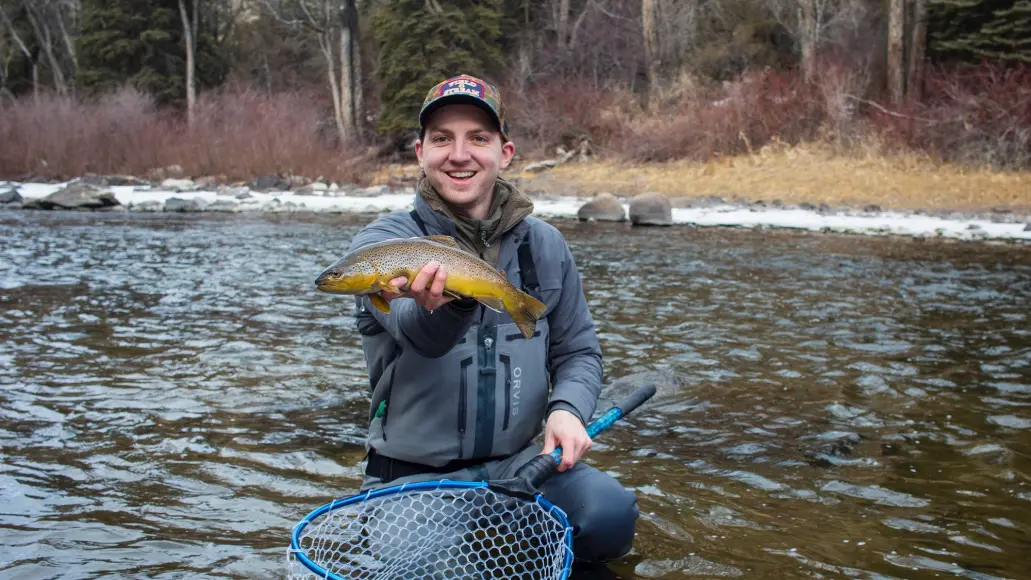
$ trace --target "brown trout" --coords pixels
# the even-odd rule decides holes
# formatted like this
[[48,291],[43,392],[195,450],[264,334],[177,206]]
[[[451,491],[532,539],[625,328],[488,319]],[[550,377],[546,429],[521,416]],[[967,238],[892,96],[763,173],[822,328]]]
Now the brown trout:
[[401,293],[403,289],[390,285],[392,279],[403,276],[411,283],[427,262],[435,260],[446,268],[447,274],[444,293],[456,298],[472,298],[494,311],[507,311],[524,336],[530,338],[534,333],[537,320],[545,313],[546,305],[513,286],[502,272],[474,255],[460,249],[456,241],[451,236],[427,236],[408,238],[397,238],[367,245],[349,253],[322,272],[315,281],[318,290],[329,293],[355,295],[369,295],[371,301],[378,309],[386,313],[390,312],[389,304],[378,293],[382,290],[392,293]]

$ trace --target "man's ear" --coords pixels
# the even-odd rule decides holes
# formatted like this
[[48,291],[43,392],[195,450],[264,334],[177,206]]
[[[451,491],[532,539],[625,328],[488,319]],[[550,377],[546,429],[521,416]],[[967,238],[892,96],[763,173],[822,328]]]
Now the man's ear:
[[505,170],[509,165],[514,157],[515,149],[515,144],[511,141],[505,141],[502,146],[502,160],[500,168]]
[[422,165],[422,139],[417,139],[415,143],[415,152],[420,165]]

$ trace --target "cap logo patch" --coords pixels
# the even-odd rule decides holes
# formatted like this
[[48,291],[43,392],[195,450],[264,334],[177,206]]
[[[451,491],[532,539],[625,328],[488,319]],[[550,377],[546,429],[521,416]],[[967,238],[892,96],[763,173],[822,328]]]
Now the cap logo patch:
[[480,83],[467,79],[460,78],[442,84],[440,96],[444,96],[458,94],[464,94],[483,99],[484,95],[484,88]]

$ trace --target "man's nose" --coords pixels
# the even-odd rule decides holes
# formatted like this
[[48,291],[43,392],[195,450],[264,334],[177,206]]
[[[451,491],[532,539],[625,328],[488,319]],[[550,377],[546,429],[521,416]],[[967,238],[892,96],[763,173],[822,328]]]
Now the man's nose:
[[449,157],[452,162],[463,162],[468,161],[471,157],[468,149],[465,143],[461,140],[455,140],[454,144],[451,150]]

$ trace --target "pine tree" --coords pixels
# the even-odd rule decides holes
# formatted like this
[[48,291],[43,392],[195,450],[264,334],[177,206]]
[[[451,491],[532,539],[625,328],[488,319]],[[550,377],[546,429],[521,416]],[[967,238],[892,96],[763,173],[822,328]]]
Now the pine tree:
[[1031,62],[1031,0],[930,0],[928,5],[931,31],[931,49],[940,55],[970,61],[988,60],[998,62]]
[[459,74],[468,74],[489,80],[501,70],[503,60],[500,47],[502,14],[501,0],[456,0],[445,2],[421,0],[397,0],[380,4],[371,17],[379,53],[377,77],[381,85],[382,110],[379,121],[379,130],[385,134],[399,133],[418,128],[417,115],[427,91],[441,80]]
[[[164,104],[182,101],[185,97],[185,49],[181,19],[178,9],[178,0],[83,0],[81,32],[77,42],[80,67],[77,82],[88,93],[103,93],[128,84],[153,96],[158,103]],[[202,22],[197,41],[197,70],[199,87],[209,87],[221,83],[228,70],[227,58],[205,29]]]
[[78,79],[80,86],[92,93],[106,92],[128,83],[154,96],[158,102],[164,103],[181,99],[184,93],[183,66],[184,55],[181,43],[181,27],[176,0],[83,0],[82,32],[79,38],[80,72]]
[[994,19],[982,27],[982,34],[991,41],[975,43],[974,53],[992,59],[1018,61],[1031,64],[1031,0],[1021,0],[1014,3],[1011,8],[996,11]]

